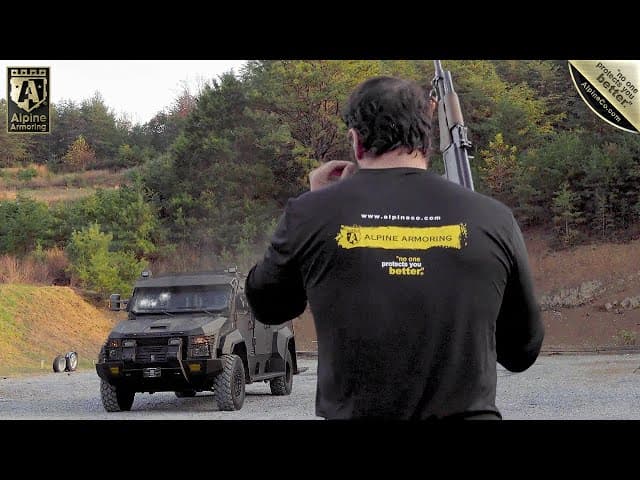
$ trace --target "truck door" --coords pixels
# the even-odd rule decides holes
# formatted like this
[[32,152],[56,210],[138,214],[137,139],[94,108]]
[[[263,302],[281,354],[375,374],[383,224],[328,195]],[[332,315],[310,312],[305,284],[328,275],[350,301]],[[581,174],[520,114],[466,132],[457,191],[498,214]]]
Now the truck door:
[[256,353],[261,359],[261,361],[266,362],[271,355],[271,350],[273,334],[272,327],[256,320],[254,320],[255,325]]
[[241,332],[246,344],[248,356],[249,366],[252,367],[254,362],[253,361],[256,354],[255,329],[255,322],[242,293],[238,292],[236,296],[235,308],[236,328]]

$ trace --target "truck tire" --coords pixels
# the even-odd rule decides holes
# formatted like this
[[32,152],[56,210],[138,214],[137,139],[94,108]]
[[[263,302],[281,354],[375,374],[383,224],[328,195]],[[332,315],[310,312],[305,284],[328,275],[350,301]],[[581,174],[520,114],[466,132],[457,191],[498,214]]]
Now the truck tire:
[[293,368],[291,356],[290,352],[287,348],[287,352],[285,360],[285,375],[281,377],[277,377],[270,381],[271,394],[280,396],[287,395],[291,394],[293,383]]
[[68,352],[65,356],[66,364],[65,371],[71,372],[76,370],[78,365],[78,356],[76,352]]
[[196,395],[196,391],[194,390],[185,390],[181,391],[176,391],[174,392],[176,397],[179,398],[188,398],[195,397]]
[[223,370],[214,378],[214,395],[220,411],[229,411],[240,410],[243,405],[245,397],[245,377],[244,366],[242,360],[238,355],[231,354],[222,355],[221,359],[223,362]]
[[102,402],[104,407],[107,412],[112,412],[127,411],[131,410],[135,395],[135,392],[119,387],[112,385],[101,379],[101,385],[100,390]]
[[63,372],[65,370],[66,366],[66,360],[64,356],[60,355],[56,356],[53,362],[53,371],[57,373],[59,372]]

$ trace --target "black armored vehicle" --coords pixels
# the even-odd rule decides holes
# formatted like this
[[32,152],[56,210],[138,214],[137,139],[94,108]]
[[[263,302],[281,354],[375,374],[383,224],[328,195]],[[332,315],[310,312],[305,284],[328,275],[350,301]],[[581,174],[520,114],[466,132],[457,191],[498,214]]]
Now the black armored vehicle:
[[254,318],[244,295],[244,281],[233,268],[222,271],[153,276],[146,271],[135,284],[131,300],[122,300],[117,293],[110,296],[110,310],[127,310],[128,318],[114,327],[100,352],[96,370],[101,379],[101,398],[105,409],[110,412],[130,410],[137,392],[150,392],[173,391],[179,397],[194,397],[197,392],[212,391],[220,410],[239,410],[244,403],[245,384],[260,381],[270,382],[271,393],[275,395],[289,395],[292,389],[293,375],[298,372],[293,327],[291,322],[276,326],[262,324]]

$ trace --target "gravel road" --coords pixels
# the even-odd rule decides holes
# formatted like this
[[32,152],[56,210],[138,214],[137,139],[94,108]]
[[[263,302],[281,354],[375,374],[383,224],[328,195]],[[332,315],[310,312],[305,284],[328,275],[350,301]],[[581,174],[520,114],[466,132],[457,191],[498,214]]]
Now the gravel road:
[[[285,397],[271,396],[268,384],[262,383],[247,385],[247,395],[243,409],[236,412],[220,412],[211,394],[200,394],[194,398],[177,399],[173,393],[137,394],[132,411],[119,413],[105,413],[99,397],[99,378],[94,371],[66,373],[52,373],[36,376],[0,378],[0,419],[195,419],[243,419],[247,420],[288,419],[317,419],[314,414],[316,378],[316,361],[312,359],[299,359],[300,367],[310,367],[307,371],[295,376],[293,394]],[[526,372],[513,374],[499,367],[497,404],[506,419],[640,419],[640,354],[618,355],[563,355],[543,356]]]

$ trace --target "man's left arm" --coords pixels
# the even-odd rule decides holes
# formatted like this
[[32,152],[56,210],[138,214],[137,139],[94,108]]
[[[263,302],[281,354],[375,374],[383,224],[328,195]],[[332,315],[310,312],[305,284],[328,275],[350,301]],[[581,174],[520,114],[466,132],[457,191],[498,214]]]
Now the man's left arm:
[[307,298],[298,264],[295,258],[292,235],[294,231],[290,225],[292,216],[292,201],[289,201],[279,222],[263,259],[250,270],[245,283],[245,292],[249,303],[256,318],[261,322],[267,324],[281,324],[302,314],[306,307]]

